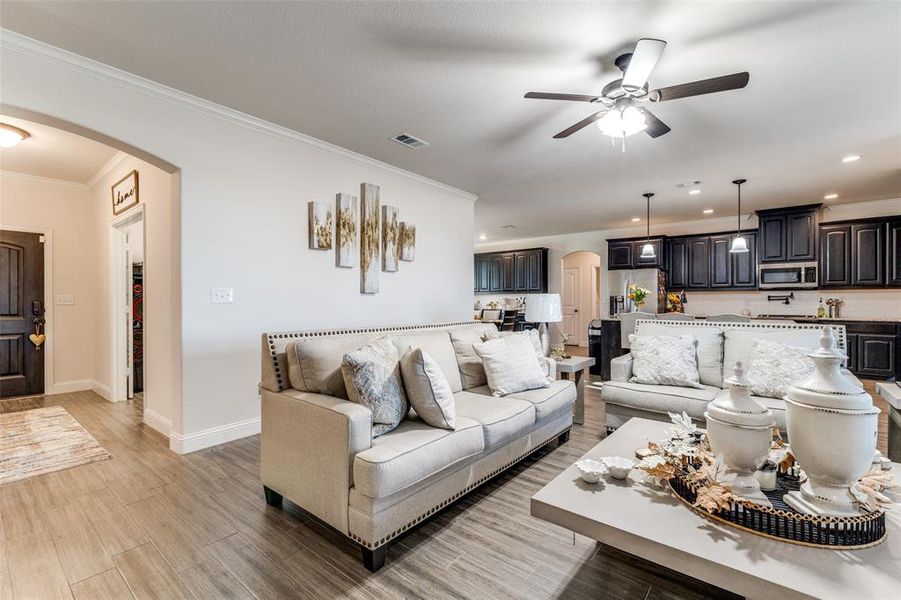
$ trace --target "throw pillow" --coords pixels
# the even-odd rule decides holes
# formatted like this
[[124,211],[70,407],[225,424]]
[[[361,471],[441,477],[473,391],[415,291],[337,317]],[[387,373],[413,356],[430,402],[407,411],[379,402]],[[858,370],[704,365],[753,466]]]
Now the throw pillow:
[[476,344],[472,347],[482,360],[486,373],[488,385],[494,396],[501,396],[516,392],[545,387],[549,385],[546,371],[540,363],[531,342],[525,336],[506,336]]
[[[518,336],[528,340],[535,352],[539,362],[547,376],[550,371],[548,364],[548,359],[544,354],[543,347],[541,342],[540,335],[537,329],[533,329],[518,332],[508,331],[498,331],[490,330],[485,333],[482,340],[487,340]],[[548,380],[552,382],[553,378]]]
[[450,383],[435,359],[420,348],[412,348],[401,358],[400,365],[403,382],[407,397],[414,410],[425,423],[434,427],[454,430],[455,421],[455,408],[453,394]]
[[814,362],[808,355],[812,351],[807,348],[786,345],[781,343],[765,340],[755,340],[747,377],[751,384],[751,391],[754,395],[775,398],[783,398],[790,387],[805,380],[814,370]]
[[400,373],[400,351],[389,339],[383,338],[359,349],[345,354],[342,363],[342,373],[350,400],[368,407],[372,411],[373,438],[395,429],[407,413],[409,408]]
[[692,335],[670,336],[649,336],[633,334],[629,336],[633,361],[631,382],[636,383],[701,388],[696,358],[696,340]]

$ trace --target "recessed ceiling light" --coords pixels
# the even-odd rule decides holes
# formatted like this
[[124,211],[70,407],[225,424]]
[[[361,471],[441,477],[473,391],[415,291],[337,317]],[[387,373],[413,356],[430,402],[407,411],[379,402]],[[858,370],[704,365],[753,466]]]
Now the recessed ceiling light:
[[691,195],[696,195],[701,193],[701,190],[699,189],[693,189],[688,192]]
[[0,123],[0,147],[9,148],[14,146],[31,135],[26,131],[17,127],[3,123]]
[[862,156],[855,154],[851,154],[853,155],[848,155],[844,157],[841,159],[843,163],[847,163],[854,162],[860,159],[861,157]]
[[479,240],[486,240],[487,238],[487,237],[484,233],[479,235]]
[[824,197],[825,200],[830,200],[838,198],[839,195],[836,193],[831,193],[824,195]]
[[633,222],[638,222],[640,221],[640,217],[634,217],[630,220]]
[[714,213],[714,209],[705,209],[704,211],[703,209],[703,214],[710,214]]

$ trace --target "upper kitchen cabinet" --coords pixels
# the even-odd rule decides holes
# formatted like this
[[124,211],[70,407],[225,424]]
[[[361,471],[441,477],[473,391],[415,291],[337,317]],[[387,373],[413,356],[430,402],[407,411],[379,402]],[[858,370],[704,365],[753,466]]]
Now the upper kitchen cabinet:
[[822,224],[819,228],[820,248],[819,264],[820,278],[820,287],[871,288],[890,286],[901,286],[901,218],[894,216]]
[[886,284],[890,286],[901,286],[901,219],[893,219],[888,222],[886,238],[887,244],[887,269]]
[[687,287],[688,277],[687,250],[687,238],[669,238],[666,240],[667,268],[667,287],[670,289],[683,289]]
[[665,264],[666,245],[662,237],[649,238],[654,251],[654,258],[641,258],[642,247],[647,243],[647,238],[608,240],[608,270],[620,270],[640,268],[662,268]]
[[788,208],[763,210],[757,211],[759,222],[759,236],[758,245],[759,259],[760,263],[785,262],[805,262],[817,260],[817,243],[819,204]]
[[548,248],[535,248],[531,249],[476,254],[474,258],[474,293],[547,293],[547,270]]
[[[731,288],[736,289],[756,289],[758,285],[757,272],[758,261],[757,258],[757,243],[758,233],[753,231],[741,232],[746,241],[749,251],[745,253],[736,253],[730,254],[731,260]],[[730,248],[732,241],[738,235],[734,234],[729,236],[729,240]]]

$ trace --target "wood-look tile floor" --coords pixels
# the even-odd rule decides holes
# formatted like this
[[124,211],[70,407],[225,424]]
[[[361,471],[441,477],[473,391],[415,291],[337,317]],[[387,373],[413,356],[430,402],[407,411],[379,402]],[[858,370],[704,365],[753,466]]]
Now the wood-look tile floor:
[[374,575],[363,568],[357,547],[286,502],[283,511],[266,506],[259,481],[259,436],[248,438],[184,456],[169,452],[165,438],[143,425],[134,402],[111,404],[91,392],[0,401],[0,413],[62,404],[115,458],[0,486],[0,600],[143,598],[279,598],[511,598],[662,599],[722,597],[716,590],[616,552],[529,515],[529,497],[601,439],[603,407],[594,390],[587,391],[586,425],[574,427],[569,444],[540,451],[405,535],[391,547],[386,566]]

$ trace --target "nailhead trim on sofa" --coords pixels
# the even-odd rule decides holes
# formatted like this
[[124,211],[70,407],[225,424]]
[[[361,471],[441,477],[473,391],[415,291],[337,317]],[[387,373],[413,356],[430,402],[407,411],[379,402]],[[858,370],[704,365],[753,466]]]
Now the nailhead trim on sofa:
[[390,534],[374,542],[366,540],[352,532],[348,534],[349,539],[370,550],[378,548],[457,500],[474,489],[545,446],[572,428],[566,427],[548,438],[543,442],[476,481],[465,488],[402,526]]
[[844,353],[846,349],[846,329],[844,325],[833,324],[795,323],[771,323],[751,322],[747,323],[729,322],[709,322],[701,320],[689,321],[675,321],[647,319],[638,319],[634,330],[638,333],[639,325],[645,323],[651,323],[668,327],[716,327],[726,330],[751,330],[772,329],[797,330],[820,330],[827,325],[832,327],[833,332],[836,336],[837,345]]

